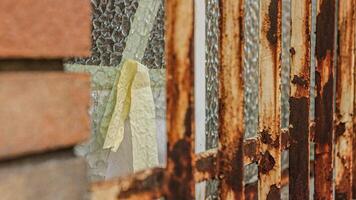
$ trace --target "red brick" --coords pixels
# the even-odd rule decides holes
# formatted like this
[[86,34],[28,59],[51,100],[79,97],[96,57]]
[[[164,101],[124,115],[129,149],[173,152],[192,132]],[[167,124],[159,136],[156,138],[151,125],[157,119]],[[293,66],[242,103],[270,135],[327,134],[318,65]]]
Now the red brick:
[[0,0],[0,57],[5,58],[13,57],[20,58],[36,58],[40,57],[53,58],[57,58],[77,56],[80,57],[90,55],[91,39],[91,13],[90,0]]
[[54,154],[38,156],[34,158],[31,156],[25,159],[10,161],[12,162],[2,162],[0,165],[0,199],[4,200],[78,200],[83,199],[87,192],[89,185],[86,176],[86,164],[83,158],[76,158],[72,156],[56,153]]
[[22,72],[18,73],[14,72],[12,73],[0,73],[0,159],[16,157],[16,156],[72,146],[84,140],[88,137],[90,130],[89,116],[88,111],[90,100],[90,79],[88,74],[73,74],[57,72],[36,73]]

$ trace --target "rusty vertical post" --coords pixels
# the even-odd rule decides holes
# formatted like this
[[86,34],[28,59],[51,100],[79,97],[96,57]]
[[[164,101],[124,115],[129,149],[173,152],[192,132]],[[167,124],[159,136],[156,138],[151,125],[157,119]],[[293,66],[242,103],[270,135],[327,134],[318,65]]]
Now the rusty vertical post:
[[338,9],[338,63],[336,73],[336,97],[335,120],[334,132],[335,138],[335,170],[336,174],[335,181],[335,199],[352,199],[352,184],[351,180],[352,164],[352,150],[353,120],[352,122],[353,113],[354,85],[354,79],[353,75],[354,71],[354,67],[355,29],[354,13],[355,11],[355,0],[342,1],[339,0]]
[[[353,140],[352,147],[352,173],[351,177],[352,185],[352,198],[355,199],[356,199],[356,163],[355,165],[356,159],[356,139],[355,132],[356,128],[353,128],[353,132],[352,139]],[[354,108],[353,113],[353,127],[356,127],[356,119],[355,115],[356,111],[356,79],[355,74],[356,76],[355,68],[353,72],[354,84],[354,91],[353,89],[354,95],[353,104]],[[353,53],[354,58],[353,62],[354,68],[356,65],[356,49],[354,46]],[[354,20],[353,26],[356,26],[356,11],[354,10],[353,20]],[[354,33],[353,38],[354,36],[354,42],[356,43],[356,27],[354,27]],[[356,47],[356,44],[353,45],[355,45]]]
[[194,199],[194,191],[195,185],[194,181],[192,164],[194,153],[194,103],[193,92],[194,78],[193,51],[194,15],[194,0],[165,0],[166,10],[165,45],[167,69],[167,120],[168,142],[167,177],[165,191],[165,195],[167,199],[172,199],[189,200]]
[[219,92],[219,121],[220,119],[219,134],[218,171],[220,180],[219,191],[220,199],[244,199],[243,184],[243,142],[244,128],[243,101],[244,97],[243,80],[243,19],[244,15],[243,8],[243,0],[221,0],[220,5],[221,12],[220,31],[220,60],[221,66],[219,69],[220,81]]
[[281,0],[262,0],[260,6],[260,35],[259,58],[259,77],[260,81],[259,86],[259,136],[261,140],[260,149],[261,157],[258,163],[259,184],[258,191],[258,195],[259,199],[280,199],[281,175],[281,146],[280,123],[281,92],[280,89],[281,79],[280,75],[281,61],[281,5]]
[[[355,132],[356,128],[356,116],[355,118],[356,112],[356,79],[355,75],[356,75],[355,69],[354,69],[353,73],[354,83],[353,81],[354,87],[354,91],[353,89],[354,95],[353,104],[354,108],[353,113],[353,128],[352,141],[353,139],[352,148],[352,172],[351,176],[352,186],[352,198],[355,199],[356,199],[356,155],[356,137]],[[356,49],[354,46],[353,53],[354,58],[353,63],[354,68],[356,65]],[[356,11],[354,10],[353,20],[354,20],[353,26],[356,26]],[[353,38],[354,36],[354,42],[356,43],[356,27],[354,27],[354,33]],[[356,47],[356,44],[353,45],[355,45]]]
[[301,200],[305,200],[309,199],[309,181],[310,167],[309,154],[310,150],[309,137],[309,119],[310,97],[310,93],[311,41],[311,0],[291,0],[291,46],[290,53],[291,59],[290,78],[290,96],[289,100],[290,108],[290,120],[289,129],[290,133],[289,162],[289,198],[292,200],[300,199]]
[[335,55],[335,25],[336,17],[335,10],[336,5],[335,0],[318,0],[317,3],[316,35],[316,50],[315,50],[317,62],[315,76],[316,89],[315,110],[315,188],[315,192],[314,196],[316,200],[322,199],[325,200],[332,199],[333,193],[333,108],[334,101],[333,88],[335,76],[333,72]]

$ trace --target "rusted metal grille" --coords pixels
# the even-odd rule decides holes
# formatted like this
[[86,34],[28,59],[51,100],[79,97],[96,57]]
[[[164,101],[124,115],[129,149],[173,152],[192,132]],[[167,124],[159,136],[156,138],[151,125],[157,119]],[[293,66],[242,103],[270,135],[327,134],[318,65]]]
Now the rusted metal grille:
[[303,0],[299,1],[292,1],[291,10],[291,46],[290,53],[291,59],[290,74],[291,78],[290,83],[290,98],[289,102],[290,106],[290,124],[289,129],[291,141],[289,149],[289,177],[289,194],[290,199],[308,199],[310,190],[309,179],[310,169],[309,160],[310,148],[309,128],[310,90],[310,84],[311,32],[311,19],[312,5],[311,0]]
[[[282,2],[289,2],[278,0],[260,0],[259,61],[259,129],[257,137],[244,139],[244,90],[244,68],[243,64],[244,52],[244,0],[220,0],[219,79],[219,147],[199,154],[194,154],[194,75],[193,66],[194,0],[166,0],[166,28],[165,39],[167,74],[167,110],[168,152],[167,167],[149,169],[127,177],[105,182],[94,183],[90,189],[93,196],[107,197],[107,199],[153,199],[161,197],[168,199],[195,199],[194,188],[195,183],[211,179],[219,179],[219,199],[281,199],[282,187],[289,185],[289,199],[352,199],[356,194],[355,174],[356,168],[352,161],[356,151],[353,126],[356,122],[354,118],[355,102],[354,72],[355,62],[355,18],[356,0],[317,0],[315,5],[312,0],[291,0],[290,66],[289,123],[288,131],[281,130],[281,102]],[[245,185],[243,181],[244,166],[252,163],[258,163],[258,182]],[[313,6],[317,6],[315,55],[313,55],[312,36]],[[289,150],[289,168],[282,170],[281,154],[284,150]],[[314,88],[310,87],[311,79],[315,79],[315,104],[310,104]],[[315,122],[311,122],[309,112],[315,107]],[[311,73],[314,57],[316,58],[315,76]],[[310,156],[310,152],[315,152],[315,158]],[[315,148],[311,148],[311,143],[315,143]]]

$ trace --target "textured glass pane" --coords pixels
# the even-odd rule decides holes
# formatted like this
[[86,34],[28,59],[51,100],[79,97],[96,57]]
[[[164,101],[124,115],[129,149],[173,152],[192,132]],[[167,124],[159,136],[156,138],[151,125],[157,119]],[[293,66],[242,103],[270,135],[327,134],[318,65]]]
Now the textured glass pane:
[[206,117],[206,132],[207,136],[206,143],[206,149],[216,148],[218,141],[218,89],[219,83],[218,79],[219,57],[219,0],[206,0],[206,65]]
[[[206,30],[206,40],[205,45],[206,57],[206,61],[205,65],[206,69],[206,131],[206,149],[216,148],[218,144],[218,99],[219,81],[218,77],[219,61],[219,21],[220,17],[219,8],[219,0],[205,0],[206,22],[205,20]],[[207,181],[206,188],[206,195],[205,199],[211,200],[218,199],[218,185],[220,183],[216,180]]]
[[282,59],[281,84],[281,107],[282,105],[281,113],[281,127],[284,128],[288,128],[289,120],[289,93],[290,85],[289,87],[290,75],[290,34],[291,12],[290,8],[291,4],[291,0],[283,0],[282,3]]
[[65,66],[67,71],[76,72],[87,72],[91,74],[92,80],[92,105],[90,109],[90,113],[92,120],[92,137],[85,143],[77,146],[76,153],[83,156],[87,159],[89,167],[89,178],[92,180],[98,180],[110,178],[117,175],[115,171],[117,167],[113,166],[113,162],[115,155],[111,151],[102,149],[105,138],[101,135],[100,127],[104,119],[107,121],[106,110],[116,103],[116,87],[123,62],[127,59],[133,59],[140,62],[149,68],[149,72],[150,84],[154,101],[155,111],[155,118],[157,134],[158,150],[158,159],[160,164],[164,164],[166,159],[166,141],[165,118],[166,100],[165,81],[164,48],[164,9],[163,0],[92,0],[93,13],[92,48],[92,56],[88,58],[75,58],[68,60]]
[[245,89],[245,109],[244,107],[245,115],[245,138],[256,136],[256,134],[258,123],[258,59],[259,37],[259,1],[253,0],[245,0],[245,11],[244,34],[245,38],[244,55],[244,67]]
[[[285,129],[289,127],[289,101],[290,79],[290,42],[291,20],[291,0],[283,0],[282,3],[282,59],[281,82],[281,107],[282,105],[281,112],[281,128]],[[287,170],[288,166],[288,159],[289,159],[288,155],[289,155],[287,151],[282,153],[282,170]],[[288,199],[289,190],[288,192],[288,186],[284,186],[281,190],[282,199]]]
[[155,24],[150,34],[149,42],[144,55],[142,62],[144,64],[150,68],[158,69],[159,68],[165,68],[164,57],[164,14],[165,14],[164,10],[164,6],[163,1],[159,9]]
[[131,22],[138,6],[138,0],[91,0],[93,9],[93,17],[92,22],[93,26],[92,35],[92,56],[88,58],[77,58],[70,61],[73,63],[91,65],[116,66],[120,63],[124,49],[126,44],[126,40],[130,30]]
[[[245,138],[255,137],[257,135],[258,119],[258,92],[259,70],[258,65],[259,53],[259,10],[260,8],[259,1],[253,0],[246,0],[245,5],[244,40],[244,68],[245,90],[245,103],[244,107],[245,119]],[[252,164],[244,167],[244,183],[250,183],[257,181],[257,164]]]

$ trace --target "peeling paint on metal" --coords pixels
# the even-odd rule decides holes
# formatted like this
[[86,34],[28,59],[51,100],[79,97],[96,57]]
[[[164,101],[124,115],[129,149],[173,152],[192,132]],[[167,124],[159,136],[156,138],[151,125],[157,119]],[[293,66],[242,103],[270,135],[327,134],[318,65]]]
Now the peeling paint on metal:
[[194,0],[188,0],[183,1],[177,0],[166,0],[165,4],[166,6],[165,49],[166,53],[167,75],[167,126],[168,138],[167,181],[165,189],[165,195],[167,199],[175,199],[188,200],[193,199],[194,195],[195,185],[193,173],[194,141],[194,101],[193,88],[194,72],[193,58],[192,54],[193,50],[194,16]]
[[219,193],[220,199],[244,199],[243,184],[243,136],[244,132],[243,101],[244,97],[243,82],[243,34],[244,0],[222,0],[220,6],[220,12],[221,16],[220,25],[220,64],[219,72],[220,76],[219,95],[219,141],[218,162],[218,177],[220,178]]
[[282,1],[278,0],[268,0],[260,2],[260,15],[261,23],[260,27],[259,66],[260,81],[259,86],[259,125],[260,149],[261,155],[258,163],[259,175],[259,180],[258,195],[259,199],[280,199],[281,173],[281,132],[280,121],[281,99],[281,90],[280,92],[281,78],[280,74],[281,66],[281,19]]
[[348,1],[339,1],[338,2],[338,63],[336,69],[336,100],[334,133],[335,137],[335,199],[352,199],[352,153],[353,117],[353,113],[354,107],[353,102],[349,100],[354,98],[354,66],[355,32],[355,9],[356,3],[354,0]]
[[310,151],[309,117],[310,101],[310,81],[311,47],[311,20],[312,4],[310,0],[291,1],[291,48],[290,52],[291,56],[291,70],[290,74],[291,78],[290,85],[290,100],[289,98],[290,112],[289,130],[290,136],[289,159],[289,198],[293,200],[304,200],[309,199],[310,187],[309,183],[310,165],[309,157]]
[[335,76],[333,72],[335,55],[334,56],[335,42],[335,17],[336,19],[335,9],[336,5],[334,0],[318,0],[318,11],[316,23],[316,52],[317,63],[315,75],[316,90],[315,107],[315,169],[315,188],[314,199],[333,199],[333,151],[334,147],[333,142],[333,119],[334,99],[333,88]]

